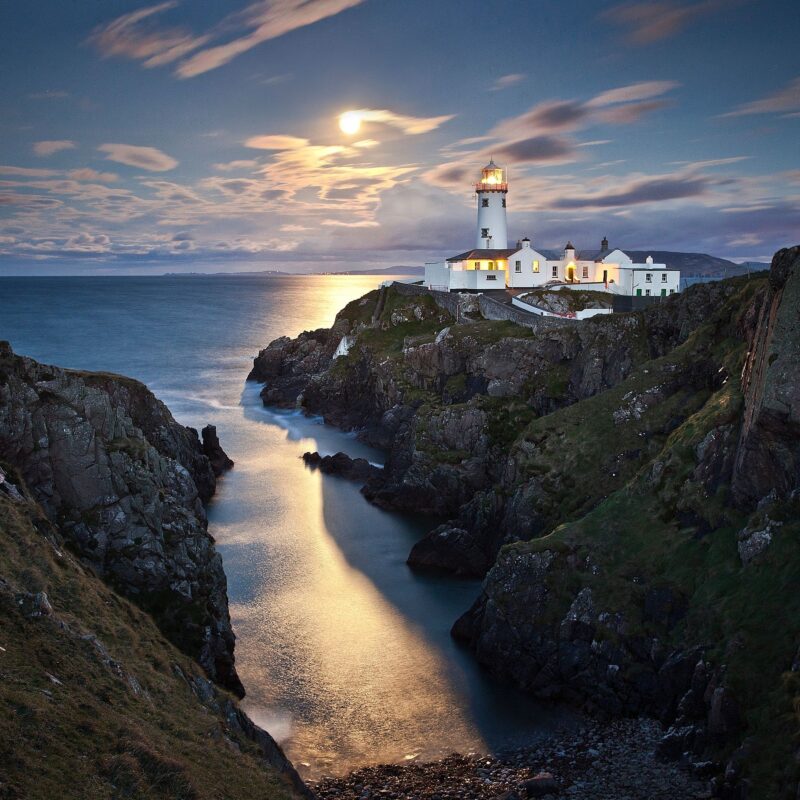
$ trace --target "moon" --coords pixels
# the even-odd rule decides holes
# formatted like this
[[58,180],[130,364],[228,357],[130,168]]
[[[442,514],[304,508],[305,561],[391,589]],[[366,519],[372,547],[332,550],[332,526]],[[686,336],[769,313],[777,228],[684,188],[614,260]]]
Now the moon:
[[342,113],[339,117],[339,126],[342,132],[348,135],[356,134],[360,129],[362,120],[360,114],[355,111],[349,111]]

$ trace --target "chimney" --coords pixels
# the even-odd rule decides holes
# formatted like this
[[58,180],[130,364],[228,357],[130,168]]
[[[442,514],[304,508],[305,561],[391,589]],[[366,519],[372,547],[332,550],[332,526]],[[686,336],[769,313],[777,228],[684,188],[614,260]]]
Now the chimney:
[[607,237],[604,236],[601,242],[601,250],[606,252],[609,248],[609,243]]
[[521,247],[524,248],[530,248],[530,240],[528,237],[524,237],[521,241]]

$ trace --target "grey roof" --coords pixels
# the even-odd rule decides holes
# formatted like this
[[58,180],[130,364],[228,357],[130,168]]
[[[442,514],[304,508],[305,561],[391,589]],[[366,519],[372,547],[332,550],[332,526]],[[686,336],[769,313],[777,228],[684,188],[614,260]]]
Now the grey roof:
[[509,249],[476,249],[465,252],[447,259],[447,263],[473,259],[476,260],[495,260],[507,258],[511,255],[517,252],[519,248],[513,248]]

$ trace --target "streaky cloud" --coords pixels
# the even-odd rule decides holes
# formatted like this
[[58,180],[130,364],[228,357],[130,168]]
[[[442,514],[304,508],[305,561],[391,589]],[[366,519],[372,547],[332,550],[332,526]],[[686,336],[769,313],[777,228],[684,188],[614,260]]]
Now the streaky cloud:
[[800,112],[800,76],[779,90],[759,100],[746,103],[723,115],[723,117],[735,117],[748,115],[785,113],[786,116],[794,116],[798,114],[790,112]]
[[154,147],[141,146],[119,143],[107,143],[101,145],[96,149],[106,154],[106,159],[122,164],[154,172],[163,172],[175,168],[179,162],[175,159]]
[[33,146],[33,151],[37,156],[44,157],[50,156],[62,151],[76,148],[76,143],[70,140],[46,140],[35,142]]

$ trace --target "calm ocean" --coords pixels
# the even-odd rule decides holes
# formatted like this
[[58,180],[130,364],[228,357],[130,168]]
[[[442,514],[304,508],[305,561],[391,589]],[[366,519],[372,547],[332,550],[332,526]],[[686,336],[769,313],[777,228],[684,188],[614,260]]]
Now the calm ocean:
[[379,284],[379,276],[275,277],[238,275],[227,277],[0,278],[0,339],[8,339],[16,352],[66,367],[118,372],[145,382],[182,423],[198,427],[212,422],[236,466],[222,481],[209,512],[210,527],[224,558],[237,643],[237,666],[248,693],[244,705],[250,715],[279,739],[302,773],[310,777],[342,772],[369,763],[436,757],[454,751],[495,750],[550,733],[566,716],[545,710],[513,690],[500,687],[448,636],[451,624],[478,596],[478,582],[415,575],[404,565],[411,544],[426,531],[424,524],[372,508],[361,496],[356,485],[306,469],[300,457],[307,449],[329,454],[341,450],[378,461],[381,456],[345,434],[294,413],[268,411],[261,406],[257,386],[244,384],[254,354],[276,337],[331,324],[337,309]]

